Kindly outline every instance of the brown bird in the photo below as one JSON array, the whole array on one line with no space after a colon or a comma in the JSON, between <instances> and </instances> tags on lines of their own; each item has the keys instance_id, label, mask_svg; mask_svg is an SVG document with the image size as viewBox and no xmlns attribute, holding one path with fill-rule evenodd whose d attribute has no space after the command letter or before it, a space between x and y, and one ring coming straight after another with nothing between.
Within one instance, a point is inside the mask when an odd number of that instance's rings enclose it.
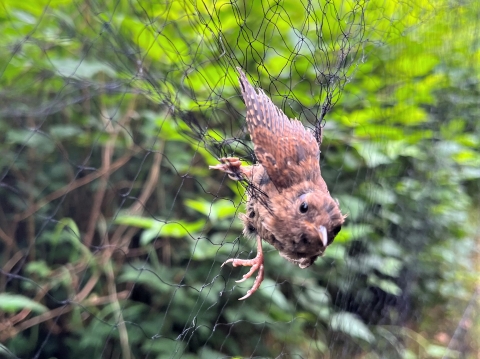
<instances>
[{"instance_id":1,"label":"brown bird","mask_svg":"<svg viewBox=\"0 0 480 359\"><path fill-rule=\"evenodd\" d=\"M252 287L242 299L246 299L258 289L264 277L264 264L261 239L263 239L275 247L281 256L303 268L309 267L325 250L340 230L345 218L341 212L337 201L332 198L321 175L319 162L320 156L319 146L312 133L297 120L289 120L284 113L274 105L268 96L260 89L256 92L240 68L237 68L240 74L239 80L243 98L247 108L246 120L248 130L254 145L254 150L258 163L251 166L243 166L239 159L232 157L220 159L221 164L209 168L226 172L231 179L248 181L247 194L247 214L242 214L240 218L244 223L244 234L248 237L257 237L257 254L254 259L246 260L231 258L222 264L230 263L234 266L251 266L250 270L239 282L245 281L258 269L258 274Z\"/></svg>"}]
</instances>

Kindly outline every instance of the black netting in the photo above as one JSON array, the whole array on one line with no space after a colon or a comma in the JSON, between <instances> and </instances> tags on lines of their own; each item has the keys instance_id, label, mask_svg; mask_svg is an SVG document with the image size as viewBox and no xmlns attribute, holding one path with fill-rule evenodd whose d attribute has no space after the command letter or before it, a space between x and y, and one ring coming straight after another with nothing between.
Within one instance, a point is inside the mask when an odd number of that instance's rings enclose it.
<instances>
[{"instance_id":1,"label":"black netting","mask_svg":"<svg viewBox=\"0 0 480 359\"><path fill-rule=\"evenodd\" d=\"M17 2L5 0L0 9L1 43L0 85L0 352L4 357L35 358L278 358L474 358L479 350L478 287L478 245L480 156L479 87L479 7L475 2L327 1L196 1ZM260 87L289 118L297 118L324 140L321 149L322 176L348 218L335 241L314 265L303 270L281 258L275 248L264 242L265 278L259 290L244 301L237 301L251 286L252 280L235 284L248 269L220 265L228 258L253 258L257 245L243 236L239 214L245 211L247 185L207 168L225 156L238 156L248 164L256 161L245 123L245 105L240 94L236 66L243 69L254 86Z\"/></svg>"}]
</instances>

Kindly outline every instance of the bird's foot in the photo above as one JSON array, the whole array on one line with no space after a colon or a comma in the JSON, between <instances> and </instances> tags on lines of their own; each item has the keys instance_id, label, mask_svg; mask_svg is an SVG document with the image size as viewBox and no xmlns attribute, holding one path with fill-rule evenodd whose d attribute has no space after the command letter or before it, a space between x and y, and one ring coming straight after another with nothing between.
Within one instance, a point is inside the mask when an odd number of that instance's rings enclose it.
<instances>
[{"instance_id":1,"label":"bird's foot","mask_svg":"<svg viewBox=\"0 0 480 359\"><path fill-rule=\"evenodd\" d=\"M243 300L247 298L257 291L261 284L264 278L264 260L263 253L261 245L261 239L257 234L257 254L255 258L247 260L237 259L230 258L222 264L222 266L228 263L232 263L233 267L242 266L251 266L250 271L244 275L242 279L235 281L238 283L242 282L251 277L254 272L258 270L258 272L253 285L251 289L247 291L247 294L238 300Z\"/></svg>"},{"instance_id":2,"label":"bird's foot","mask_svg":"<svg viewBox=\"0 0 480 359\"><path fill-rule=\"evenodd\" d=\"M238 158L234 157L229 157L225 158L221 158L220 161L222 163L214 166L209 166L209 169L215 169L220 170L228 174L229 178L233 179L234 180L242 180L244 179L242 175L241 162Z\"/></svg>"}]
</instances>

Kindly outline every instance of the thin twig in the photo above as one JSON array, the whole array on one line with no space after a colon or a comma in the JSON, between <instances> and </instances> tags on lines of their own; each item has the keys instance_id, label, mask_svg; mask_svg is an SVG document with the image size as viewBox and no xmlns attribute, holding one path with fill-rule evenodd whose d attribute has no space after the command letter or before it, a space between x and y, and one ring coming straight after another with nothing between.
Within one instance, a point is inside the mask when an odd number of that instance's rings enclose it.
<instances>
[{"instance_id":1,"label":"thin twig","mask_svg":"<svg viewBox=\"0 0 480 359\"><path fill-rule=\"evenodd\" d=\"M132 156L133 156L139 151L137 150L132 153L124 155L116 161L108 168L101 168L97 171L92 173L69 184L51 193L32 206L27 210L15 216L15 221L20 221L30 216L36 212L44 206L54 200L65 195L70 192L91 182L96 179L106 174L106 173L110 174L114 172L120 168L128 162Z\"/></svg>"},{"instance_id":2,"label":"thin twig","mask_svg":"<svg viewBox=\"0 0 480 359\"><path fill-rule=\"evenodd\" d=\"M77 304L73 303L65 306L54 309L32 318L21 323L17 326L9 334L6 338L4 337L0 338L2 342L16 335L16 333L20 332L29 328L37 325L45 321L56 317L56 316L64 314L69 312L75 308ZM107 304L112 302L116 300L120 300L127 299L131 292L126 290L121 292L116 293L113 297L110 295L102 297L93 297L80 304L85 307L95 306Z\"/></svg>"}]
</instances>

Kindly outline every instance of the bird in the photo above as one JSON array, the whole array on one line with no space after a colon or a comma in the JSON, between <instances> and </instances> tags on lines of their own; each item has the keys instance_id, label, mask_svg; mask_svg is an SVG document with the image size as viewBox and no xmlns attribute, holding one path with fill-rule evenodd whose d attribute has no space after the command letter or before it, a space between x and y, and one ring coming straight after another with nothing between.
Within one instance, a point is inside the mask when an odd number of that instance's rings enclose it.
<instances>
[{"instance_id":1,"label":"bird","mask_svg":"<svg viewBox=\"0 0 480 359\"><path fill-rule=\"evenodd\" d=\"M306 268L312 265L318 257L323 255L341 229L346 217L341 212L338 201L331 196L320 170L320 147L323 135L317 137L298 120L289 118L275 105L262 89L255 90L248 80L241 68L237 67L241 93L246 106L246 125L252 141L257 162L251 165L243 165L238 157L224 157L219 159L220 163L209 168L225 172L233 180L247 182L246 213L238 215L244 225L243 234L248 238L255 238L257 242L257 255L252 259L230 258L221 265L232 263L233 267L242 266L252 267L238 282L243 282L257 272L254 284L240 300L246 299L258 290L264 278L264 259L262 247L262 239L271 244L283 257L301 268Z\"/></svg>"}]
</instances>

